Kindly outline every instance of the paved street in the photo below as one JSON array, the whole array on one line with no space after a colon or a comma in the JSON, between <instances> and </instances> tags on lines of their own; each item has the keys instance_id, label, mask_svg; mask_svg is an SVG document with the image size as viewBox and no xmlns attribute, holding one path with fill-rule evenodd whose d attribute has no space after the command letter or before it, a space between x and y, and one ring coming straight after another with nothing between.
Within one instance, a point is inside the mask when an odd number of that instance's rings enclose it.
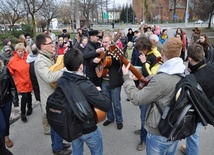
<instances>
[{"instance_id":1,"label":"paved street","mask_svg":"<svg viewBox=\"0 0 214 155\"><path fill-rule=\"evenodd\" d=\"M101 130L103 136L104 148L104 155L146 155L145 150L140 152L135 149L139 141L139 136L133 134L134 130L140 129L139 108L126 101L126 96L123 90L121 94L122 96L122 102L124 122L124 128L121 130L117 130L115 122L106 127L103 126L102 123L98 124ZM51 141L50 136L44 135L42 127L40 106L35 106L34 110L32 115L28 117L28 123L23 123L20 119L11 125L10 136L14 143L14 146L10 150L16 155L52 155L51 148ZM205 128L201 127L200 151L200 155L214 155L214 149L213 145L214 141L214 132L213 127L209 126ZM176 155L182 155L179 149L181 145L185 143L184 140L179 143L177 150ZM87 147L85 147L85 155L90 155L89 151Z\"/></svg>"},{"instance_id":2,"label":"paved street","mask_svg":"<svg viewBox=\"0 0 214 155\"><path fill-rule=\"evenodd\" d=\"M16 155L52 155L51 146L51 137L43 134L41 116L41 112L39 104L35 100L33 94L33 103L34 109L32 115L28 117L28 123L23 123L19 118L20 113L18 109L13 109L11 117L11 121L18 120L11 125L10 132L10 138L14 141L14 146L10 150ZM139 108L126 101L126 96L123 90L121 94L122 102L122 106L124 121L124 126L122 130L117 130L115 122L106 127L103 126L102 123L98 124L101 130L103 136L104 148L104 155L146 155L146 151L137 151L136 147L139 142L140 136L134 135L133 131L140 128L140 112ZM206 128L202 127L200 133L200 155L214 155L214 146L213 148L214 141L214 131L212 126L207 126ZM172 26L164 25L165 28L169 28L169 36L172 36L179 25ZM180 145L185 144L185 140L179 141L179 145L175 155L183 155L180 150ZM127 33L127 28L132 27L135 31L139 26L133 25L128 25L123 27L125 32ZM90 155L89 151L87 147L85 147L85 155ZM100 26L100 29L104 28ZM117 24L115 27L117 28ZM109 29L111 28L109 25Z\"/></svg>"}]
</instances>

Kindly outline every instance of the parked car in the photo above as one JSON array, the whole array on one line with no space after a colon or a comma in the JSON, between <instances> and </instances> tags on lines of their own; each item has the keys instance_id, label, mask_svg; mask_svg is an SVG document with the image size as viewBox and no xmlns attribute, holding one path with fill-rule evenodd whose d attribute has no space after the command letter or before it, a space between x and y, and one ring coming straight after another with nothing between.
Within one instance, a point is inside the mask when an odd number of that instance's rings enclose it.
<instances>
[{"instance_id":1,"label":"parked car","mask_svg":"<svg viewBox=\"0 0 214 155\"><path fill-rule=\"evenodd\" d=\"M204 21L200 20L198 20L194 22L196 23L194 24L204 24Z\"/></svg>"}]
</instances>

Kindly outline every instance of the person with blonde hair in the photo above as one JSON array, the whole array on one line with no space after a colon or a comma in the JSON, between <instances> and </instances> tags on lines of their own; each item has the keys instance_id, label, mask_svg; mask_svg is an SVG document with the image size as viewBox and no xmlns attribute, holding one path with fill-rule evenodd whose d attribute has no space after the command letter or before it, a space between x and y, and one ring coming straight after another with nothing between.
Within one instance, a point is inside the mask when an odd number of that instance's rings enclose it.
<instances>
[{"instance_id":1,"label":"person with blonde hair","mask_svg":"<svg viewBox=\"0 0 214 155\"><path fill-rule=\"evenodd\" d=\"M175 93L175 89L176 83L182 78L177 74L183 74L186 67L183 63L183 61L180 57L182 46L182 41L174 37L167 40L164 44L161 52L161 56L164 63L159 67L158 74L154 76L150 81L147 86L140 90L136 87L134 82L128 74L129 72L130 63L126 67L124 64L122 68L123 72L123 76L124 82L123 86L126 93L133 104L137 106L142 105L148 105L145 122L144 126L147 131L146 142L146 151L147 155L164 155L162 154L169 155L174 155L177 147L178 141L168 141L167 138L162 136L159 131L158 126L161 116L157 107L156 106L157 103L161 108L163 110L171 103L172 97Z\"/></svg>"},{"instance_id":2,"label":"person with blonde hair","mask_svg":"<svg viewBox=\"0 0 214 155\"><path fill-rule=\"evenodd\" d=\"M33 110L32 105L32 97L31 92L33 88L31 82L29 68L30 70L30 65L27 63L26 62L28 54L26 53L24 44L23 43L19 43L15 46L15 50L14 55L10 60L8 64L8 68L11 74L14 78L15 84L18 91L21 95L22 96L21 101L21 119L23 122L27 122L27 119L26 114L27 116L31 115ZM26 105L28 110L26 111Z\"/></svg>"}]
</instances>

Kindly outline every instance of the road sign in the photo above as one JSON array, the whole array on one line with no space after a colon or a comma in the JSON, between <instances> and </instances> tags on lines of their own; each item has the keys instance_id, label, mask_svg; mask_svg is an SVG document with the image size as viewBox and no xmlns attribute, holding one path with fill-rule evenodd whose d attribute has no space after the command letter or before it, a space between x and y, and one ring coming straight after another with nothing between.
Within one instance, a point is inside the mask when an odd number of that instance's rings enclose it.
<instances>
[{"instance_id":1,"label":"road sign","mask_svg":"<svg viewBox=\"0 0 214 155\"><path fill-rule=\"evenodd\" d=\"M174 14L173 17L174 18L176 19L178 16L177 14Z\"/></svg>"}]
</instances>

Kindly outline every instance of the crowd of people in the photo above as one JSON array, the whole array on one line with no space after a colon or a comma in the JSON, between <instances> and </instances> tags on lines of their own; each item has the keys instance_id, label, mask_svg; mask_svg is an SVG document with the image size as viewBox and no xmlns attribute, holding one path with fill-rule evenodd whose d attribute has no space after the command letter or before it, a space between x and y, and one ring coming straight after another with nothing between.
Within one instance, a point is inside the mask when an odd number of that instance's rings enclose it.
<instances>
[{"instance_id":1,"label":"crowd of people","mask_svg":"<svg viewBox=\"0 0 214 155\"><path fill-rule=\"evenodd\" d=\"M83 144L86 143L92 155L103 155L103 150L102 135L94 120L88 124L83 124L84 131L83 135L75 139L71 144L67 143L63 143L63 139L49 126L46 115L46 102L49 95L53 93L55 88L51 86L51 83L58 81L62 75L85 81L83 89L92 89L98 92L87 93L87 101L92 105L102 109L107 112L107 118L103 123L103 127L115 122L118 130L123 130L123 118L121 98L121 93L122 85L127 95L127 101L131 101L134 105L139 106L140 112L141 128L133 132L140 136L140 141L136 148L139 152L145 149L148 155L171 155L175 153L178 141L169 141L161 135L157 127L158 122L157 111L151 104L155 102L159 104L163 110L169 104L172 99L176 83L181 79L176 75L184 72L185 68L184 61L188 61L188 67L192 74L194 74L211 101L213 101L214 92L211 85L207 84L212 80L213 70L214 53L213 48L206 34L202 34L200 28L194 28L192 36L189 40L182 28L177 28L173 36L168 36L168 30L156 25L152 25L144 24L138 29L134 31L129 27L127 34L122 28L118 32L113 29L100 31L78 28L76 36L72 40L66 29L63 29L61 35L57 36L51 31L45 31L41 34L37 35L34 41L28 33L19 37L18 42L14 47L9 38L5 39L3 48L0 57L0 146L0 151L6 154L13 154L5 147L12 147L13 143L9 136L9 120L11 112L12 102L15 107L19 107L20 102L21 120L27 124L27 117L33 114L32 101L32 92L34 92L35 98L41 105L42 119L42 124L45 135L51 135L52 147L53 154L60 155L67 155L73 153L75 155L83 154ZM187 146L182 146L182 151L189 155L199 155L199 145L198 141L199 135L198 129L195 134L186 139ZM129 72L130 64L140 69L141 74L145 77L152 77L149 83L141 89L138 87L142 81L134 75L130 77ZM51 71L50 67L54 65L59 55L63 55L65 66L56 71ZM124 65L123 59L115 59L115 53L111 53L112 48L116 48L116 51L123 54L124 58L128 60L129 64ZM95 104L97 102L104 102L102 99L105 99L106 106ZM107 59L111 65L105 67ZM18 100L18 93L21 97L21 101ZM197 128L200 129L200 122ZM70 147L72 143L72 152ZM95 97L93 93L97 94Z\"/></svg>"}]
</instances>

